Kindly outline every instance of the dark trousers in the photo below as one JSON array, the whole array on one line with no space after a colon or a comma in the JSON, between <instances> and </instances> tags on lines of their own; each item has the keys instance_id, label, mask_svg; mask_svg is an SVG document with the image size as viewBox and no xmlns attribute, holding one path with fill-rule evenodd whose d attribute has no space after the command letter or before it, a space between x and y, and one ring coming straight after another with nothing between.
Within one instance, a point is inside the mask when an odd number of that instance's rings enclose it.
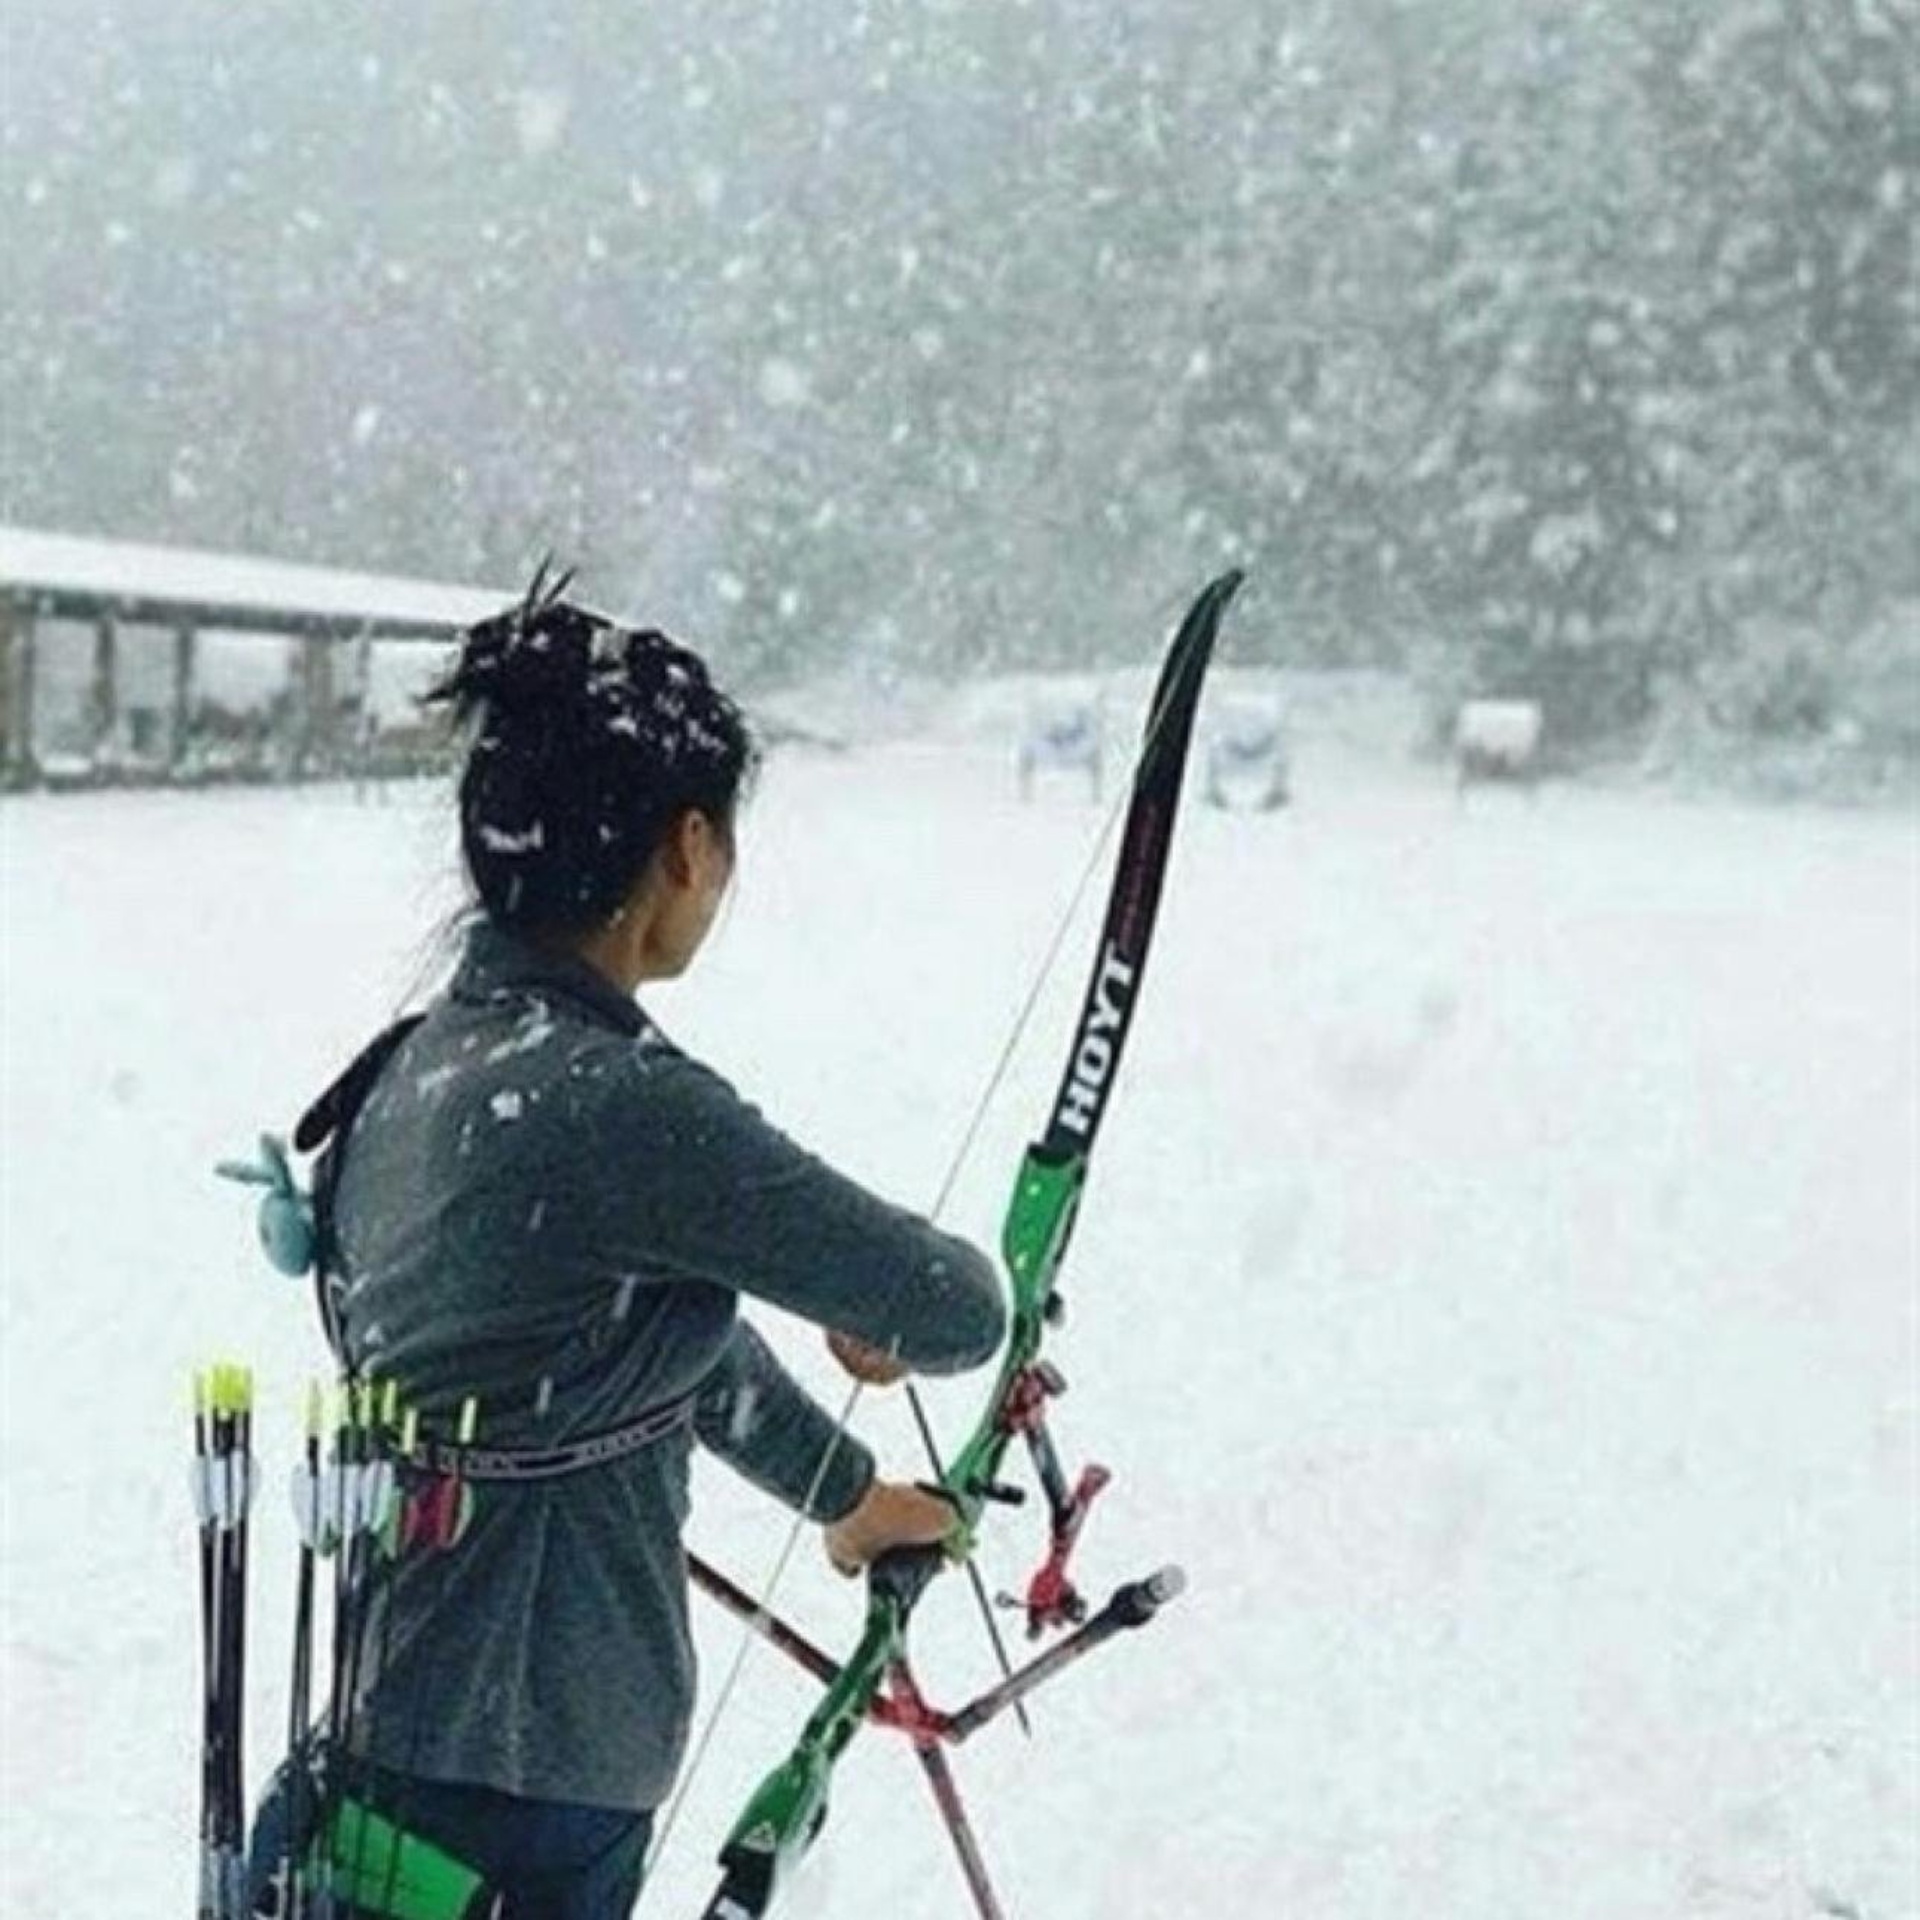
<instances>
[{"instance_id":1,"label":"dark trousers","mask_svg":"<svg viewBox=\"0 0 1920 1920\"><path fill-rule=\"evenodd\" d=\"M362 1784L373 1803L414 1834L439 1846L480 1873L499 1894L494 1920L627 1920L639 1892L653 1815L522 1798L482 1786L403 1778L380 1770ZM283 1779L275 1780L259 1813L253 1843L256 1862L274 1859L287 1825Z\"/></svg>"}]
</instances>

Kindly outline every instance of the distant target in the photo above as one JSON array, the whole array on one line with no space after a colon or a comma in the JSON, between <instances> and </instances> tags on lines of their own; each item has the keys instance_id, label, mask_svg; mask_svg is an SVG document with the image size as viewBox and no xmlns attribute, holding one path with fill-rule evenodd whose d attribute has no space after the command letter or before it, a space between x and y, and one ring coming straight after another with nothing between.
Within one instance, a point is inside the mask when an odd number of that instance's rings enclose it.
<instances>
[{"instance_id":1,"label":"distant target","mask_svg":"<svg viewBox=\"0 0 1920 1920\"><path fill-rule=\"evenodd\" d=\"M1100 799L1103 781L1104 729L1099 701L1093 695L1055 691L1033 698L1023 718L1016 758L1017 787L1022 800L1031 800L1040 775L1061 775L1086 782L1091 798Z\"/></svg>"},{"instance_id":2,"label":"distant target","mask_svg":"<svg viewBox=\"0 0 1920 1920\"><path fill-rule=\"evenodd\" d=\"M1276 700L1246 696L1223 702L1209 731L1205 762L1207 800L1213 805L1227 810L1266 811L1287 805L1291 797L1291 770L1280 706Z\"/></svg>"}]
</instances>

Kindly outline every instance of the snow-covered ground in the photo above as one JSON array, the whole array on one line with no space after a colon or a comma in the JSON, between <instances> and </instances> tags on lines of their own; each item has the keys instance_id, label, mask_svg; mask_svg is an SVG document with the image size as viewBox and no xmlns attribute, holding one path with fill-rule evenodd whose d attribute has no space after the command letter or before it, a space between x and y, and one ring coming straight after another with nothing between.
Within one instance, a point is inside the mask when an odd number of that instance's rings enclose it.
<instances>
[{"instance_id":1,"label":"snow-covered ground","mask_svg":"<svg viewBox=\"0 0 1920 1920\"><path fill-rule=\"evenodd\" d=\"M1429 774L1298 740L1294 810L1185 819L1150 980L1070 1264L1061 1440L1117 1471L1082 1551L1094 1587L1178 1559L1192 1592L1148 1632L1095 1658L1039 1700L1032 1743L999 1726L956 1757L1010 1915L1026 1920L1171 1920L1211 1913L1311 1920L1655 1920L1917 1915L1916 1164L1920 1164L1920 898L1911 818L1693 806L1616 791L1477 796L1463 811ZM264 1378L270 1481L257 1550L255 1777L274 1746L291 1569L280 1485L299 1383L321 1358L303 1294L254 1255L246 1201L208 1178L212 1161L276 1125L432 970L431 928L456 905L445 801L415 789L370 805L327 790L15 798L0 807L4 1093L0 1912L23 1919L182 1914L190 1904L197 1686L186 1376L207 1355L251 1355ZM943 741L775 760L749 823L738 895L704 964L655 1009L801 1137L904 1200L930 1200L1099 822L1070 785L1018 806L1005 751L959 730ZM967 1903L909 1756L870 1737L842 1765L834 1818L790 1909L801 1920L959 1920ZM810 1704L812 1686L763 1649L722 1725L641 1914L695 1912L721 1830ZM1089 900L946 1217L991 1241L1017 1155L1052 1088L1093 932ZM764 1501L716 1473L703 1481L697 1540L752 1585L785 1531ZM921 1612L924 1677L949 1700L986 1679L978 1625L956 1580ZM780 1603L830 1645L850 1642L859 1605L807 1546ZM999 1515L988 1542L988 1584L1014 1585L1038 1554L1033 1513ZM859 1424L904 1471L915 1465L904 1413L870 1395ZM979 1383L934 1392L940 1431L961 1433ZM786 1327L787 1348L832 1391L810 1332ZM706 1621L710 1681L732 1655L734 1629Z\"/></svg>"}]
</instances>

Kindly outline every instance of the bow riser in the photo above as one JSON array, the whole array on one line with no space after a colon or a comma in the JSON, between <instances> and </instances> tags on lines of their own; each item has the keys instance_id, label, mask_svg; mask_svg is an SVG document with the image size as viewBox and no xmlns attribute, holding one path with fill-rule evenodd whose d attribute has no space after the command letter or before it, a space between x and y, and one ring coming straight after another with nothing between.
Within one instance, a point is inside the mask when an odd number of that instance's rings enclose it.
<instances>
[{"instance_id":1,"label":"bow riser","mask_svg":"<svg viewBox=\"0 0 1920 1920\"><path fill-rule=\"evenodd\" d=\"M985 1503L1006 1493L999 1478L1003 1454L1020 1426L1008 1418L1008 1409L1021 1403L1044 1342L1056 1275L1072 1228L1088 1167L1083 1155L1058 1162L1038 1145L1028 1148L1003 1227L1002 1253L1010 1280L1011 1308L1008 1340L988 1406L968 1440L950 1462L942 1481L960 1516L948 1547L956 1558L970 1553Z\"/></svg>"}]
</instances>

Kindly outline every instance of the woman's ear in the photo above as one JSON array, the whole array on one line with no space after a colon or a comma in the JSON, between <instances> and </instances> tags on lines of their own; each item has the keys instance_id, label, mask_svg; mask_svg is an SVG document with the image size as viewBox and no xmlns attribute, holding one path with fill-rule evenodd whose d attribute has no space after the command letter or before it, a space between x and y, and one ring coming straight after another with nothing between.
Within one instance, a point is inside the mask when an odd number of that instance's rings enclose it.
<instances>
[{"instance_id":1,"label":"woman's ear","mask_svg":"<svg viewBox=\"0 0 1920 1920\"><path fill-rule=\"evenodd\" d=\"M712 834L711 824L698 809L689 808L676 817L663 840L661 849L666 875L677 887L691 886L702 871Z\"/></svg>"}]
</instances>

